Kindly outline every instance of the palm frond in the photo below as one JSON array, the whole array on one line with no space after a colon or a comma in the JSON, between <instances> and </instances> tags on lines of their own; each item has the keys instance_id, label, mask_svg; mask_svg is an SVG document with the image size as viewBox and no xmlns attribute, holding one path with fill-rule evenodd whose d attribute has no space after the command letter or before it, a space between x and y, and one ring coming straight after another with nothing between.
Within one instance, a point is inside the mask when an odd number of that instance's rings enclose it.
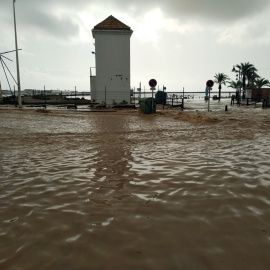
<instances>
[{"instance_id":1,"label":"palm frond","mask_svg":"<svg viewBox=\"0 0 270 270\"><path fill-rule=\"evenodd\" d=\"M264 86L270 86L270 84L269 80L268 80L264 78L259 78L255 80L255 85L258 86L256 87L260 89L261 88Z\"/></svg>"},{"instance_id":2,"label":"palm frond","mask_svg":"<svg viewBox=\"0 0 270 270\"><path fill-rule=\"evenodd\" d=\"M218 73L214 75L215 80L213 81L216 83L220 85L224 84L225 86L227 82L228 82L229 78L226 74L222 73Z\"/></svg>"},{"instance_id":3,"label":"palm frond","mask_svg":"<svg viewBox=\"0 0 270 270\"><path fill-rule=\"evenodd\" d=\"M231 80L230 82L229 80L229 84L228 87L235 89L241 88L242 86L242 85L241 81L235 81Z\"/></svg>"}]
</instances>

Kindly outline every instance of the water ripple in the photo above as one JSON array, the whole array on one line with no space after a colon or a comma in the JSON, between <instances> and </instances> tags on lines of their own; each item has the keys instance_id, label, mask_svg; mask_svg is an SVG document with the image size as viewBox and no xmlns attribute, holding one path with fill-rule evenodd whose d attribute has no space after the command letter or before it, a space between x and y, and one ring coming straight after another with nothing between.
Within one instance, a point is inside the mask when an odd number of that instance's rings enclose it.
<instances>
[{"instance_id":1,"label":"water ripple","mask_svg":"<svg viewBox=\"0 0 270 270\"><path fill-rule=\"evenodd\" d=\"M0 112L0 217L0 269L9 269L121 269L266 269L270 262L268 252L270 248L269 233L269 191L270 187L269 164L269 130L270 116L267 110L248 109L236 107L227 113L216 111L215 116L220 121L206 122L183 121L170 114L166 115L112 114L93 114L54 112L45 115L26 110L7 113ZM189 117L198 117L194 111Z\"/></svg>"}]
</instances>

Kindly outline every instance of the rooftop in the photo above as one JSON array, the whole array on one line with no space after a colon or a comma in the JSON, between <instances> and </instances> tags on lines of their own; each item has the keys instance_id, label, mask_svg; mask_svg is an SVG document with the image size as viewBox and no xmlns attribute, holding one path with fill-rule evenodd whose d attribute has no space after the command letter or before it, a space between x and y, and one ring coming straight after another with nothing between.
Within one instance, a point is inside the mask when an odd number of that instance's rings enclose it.
<instances>
[{"instance_id":1,"label":"rooftop","mask_svg":"<svg viewBox=\"0 0 270 270\"><path fill-rule=\"evenodd\" d=\"M110 16L95 26L93 30L129 30L130 32L131 28L117 19L111 15Z\"/></svg>"}]
</instances>

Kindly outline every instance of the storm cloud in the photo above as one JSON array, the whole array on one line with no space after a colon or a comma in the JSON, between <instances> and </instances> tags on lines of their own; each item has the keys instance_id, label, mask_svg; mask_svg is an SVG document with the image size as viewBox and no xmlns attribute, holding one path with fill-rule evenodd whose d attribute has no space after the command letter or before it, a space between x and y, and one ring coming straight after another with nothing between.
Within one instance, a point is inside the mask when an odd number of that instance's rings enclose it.
<instances>
[{"instance_id":1,"label":"storm cloud","mask_svg":"<svg viewBox=\"0 0 270 270\"><path fill-rule=\"evenodd\" d=\"M94 57L91 53L94 49L91 29L111 14L131 27L134 32L131 39L131 79L133 87L141 82L147 82L148 78L155 76L159 82L173 88L185 86L191 90L202 89L205 80L217 72L230 72L232 65L241 62L252 62L258 69L269 68L265 56L269 52L270 40L270 32L267 26L269 22L270 0L146 0L129 1L125 0L45 0L16 0L16 13L19 45L24 50L20 51L22 70L22 83L27 88L40 88L40 84L48 84L52 88L69 88L79 82L81 89L89 89L88 74L89 66L95 66ZM0 3L0 51L5 51L14 47L14 38L12 1L5 0ZM260 75L270 79L266 69L265 73ZM4 81L2 72L0 69L0 80ZM68 78L63 78L64 74L69 74ZM42 71L46 69L46 77Z\"/></svg>"},{"instance_id":2,"label":"storm cloud","mask_svg":"<svg viewBox=\"0 0 270 270\"><path fill-rule=\"evenodd\" d=\"M77 14L84 10L89 10L89 16L94 16L91 13L91 7L99 7L101 10L105 8L109 16L113 10L129 14L135 18L139 18L155 9L160 9L163 13L165 18L172 18L180 21L185 20L203 20L215 23L228 23L232 24L244 18L251 18L256 15L269 8L270 4L269 0L188 0L168 0L164 1L150 0L147 1L143 0L130 1L122 0L105 0L101 1L95 0L82 0L78 1L70 0L49 0L43 1L23 0L17 0L17 4L20 9L20 13L18 17L26 26L31 28L36 27L54 35L61 33L65 36L74 35L78 34L79 28L76 22ZM2 14L6 14L5 19L7 19L7 15L11 12L12 1L5 1L1 6Z\"/></svg>"}]
</instances>

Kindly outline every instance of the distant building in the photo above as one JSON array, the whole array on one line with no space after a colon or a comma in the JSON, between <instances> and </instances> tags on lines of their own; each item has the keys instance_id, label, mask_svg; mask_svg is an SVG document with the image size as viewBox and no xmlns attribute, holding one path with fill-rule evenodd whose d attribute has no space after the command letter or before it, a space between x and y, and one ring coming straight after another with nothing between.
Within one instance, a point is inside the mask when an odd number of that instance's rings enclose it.
<instances>
[{"instance_id":1,"label":"distant building","mask_svg":"<svg viewBox=\"0 0 270 270\"><path fill-rule=\"evenodd\" d=\"M95 26L92 30L92 34L95 39L95 50L96 72L96 76L91 76L91 97L93 101L100 103L113 104L125 101L130 103L130 38L133 32L130 27L126 25L112 16L109 17Z\"/></svg>"},{"instance_id":2,"label":"distant building","mask_svg":"<svg viewBox=\"0 0 270 270\"><path fill-rule=\"evenodd\" d=\"M266 100L270 100L270 88L261 88L259 89L248 89L247 93L246 98L251 98L253 100L261 100L265 99Z\"/></svg>"}]
</instances>

